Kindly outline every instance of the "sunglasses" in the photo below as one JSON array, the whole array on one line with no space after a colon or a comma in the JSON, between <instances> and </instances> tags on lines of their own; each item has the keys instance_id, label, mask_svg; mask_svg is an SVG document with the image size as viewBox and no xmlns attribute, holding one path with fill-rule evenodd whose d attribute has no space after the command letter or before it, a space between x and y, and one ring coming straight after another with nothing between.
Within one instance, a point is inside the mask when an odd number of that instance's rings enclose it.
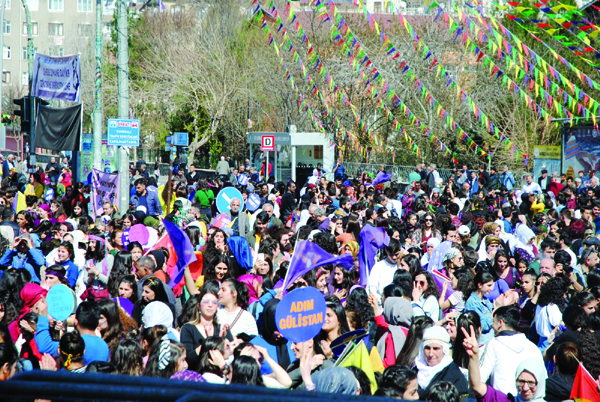
<instances>
[{"instance_id":1,"label":"sunglasses","mask_svg":"<svg viewBox=\"0 0 600 402\"><path fill-rule=\"evenodd\" d=\"M414 283L421 286L425 286L426 282L427 281L416 281L415 279Z\"/></svg>"},{"instance_id":2,"label":"sunglasses","mask_svg":"<svg viewBox=\"0 0 600 402\"><path fill-rule=\"evenodd\" d=\"M423 221L428 222L433 222L433 219L426 219Z\"/></svg>"}]
</instances>

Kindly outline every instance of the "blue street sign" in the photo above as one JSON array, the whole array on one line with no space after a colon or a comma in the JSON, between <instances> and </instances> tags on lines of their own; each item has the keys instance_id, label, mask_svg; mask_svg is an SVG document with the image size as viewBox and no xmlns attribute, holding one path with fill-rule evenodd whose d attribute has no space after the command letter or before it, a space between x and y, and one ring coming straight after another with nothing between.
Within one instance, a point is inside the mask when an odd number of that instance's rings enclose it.
<instances>
[{"instance_id":1,"label":"blue street sign","mask_svg":"<svg viewBox=\"0 0 600 402\"><path fill-rule=\"evenodd\" d=\"M187 132L183 133L179 132L178 133L174 133L174 145L179 146L183 146L187 147L189 145L188 141L188 137L189 137Z\"/></svg>"},{"instance_id":2,"label":"blue street sign","mask_svg":"<svg viewBox=\"0 0 600 402\"><path fill-rule=\"evenodd\" d=\"M244 207L244 203L242 193L234 187L226 187L219 192L216 198L216 206L220 213L224 213L230 210L230 203L234 198L238 198L241 202L240 212Z\"/></svg>"},{"instance_id":3,"label":"blue street sign","mask_svg":"<svg viewBox=\"0 0 600 402\"><path fill-rule=\"evenodd\" d=\"M108 145L115 146L134 146L139 147L140 143L140 120L124 119L108 119Z\"/></svg>"},{"instance_id":4,"label":"blue street sign","mask_svg":"<svg viewBox=\"0 0 600 402\"><path fill-rule=\"evenodd\" d=\"M244 174L239 174L237 178L238 184L242 186L244 186L248 185L249 181L249 177Z\"/></svg>"},{"instance_id":5,"label":"blue street sign","mask_svg":"<svg viewBox=\"0 0 600 402\"><path fill-rule=\"evenodd\" d=\"M173 141L173 136L169 136L165 137L165 151L170 151L171 149L171 145Z\"/></svg>"},{"instance_id":6,"label":"blue street sign","mask_svg":"<svg viewBox=\"0 0 600 402\"><path fill-rule=\"evenodd\" d=\"M261 202L260 198L257 193L253 193L249 195L249 196L246 203L247 207L248 210L252 212L256 211L260 206Z\"/></svg>"}]
</instances>

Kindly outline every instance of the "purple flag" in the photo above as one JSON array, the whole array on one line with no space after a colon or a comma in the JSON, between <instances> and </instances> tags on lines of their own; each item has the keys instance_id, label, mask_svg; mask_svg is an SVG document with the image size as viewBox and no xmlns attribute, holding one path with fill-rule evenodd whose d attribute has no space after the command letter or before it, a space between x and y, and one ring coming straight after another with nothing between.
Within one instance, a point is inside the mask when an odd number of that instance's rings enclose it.
<instances>
[{"instance_id":1,"label":"purple flag","mask_svg":"<svg viewBox=\"0 0 600 402\"><path fill-rule=\"evenodd\" d=\"M316 244L308 240L304 240L297 243L282 289L286 289L298 279L311 270L325 265L332 264L340 266L347 269L353 268L353 257L349 254L345 254L338 257L328 253Z\"/></svg>"},{"instance_id":2,"label":"purple flag","mask_svg":"<svg viewBox=\"0 0 600 402\"><path fill-rule=\"evenodd\" d=\"M444 241L435 247L430 257L427 269L430 272L437 271L441 272L444 267L443 264L443 259L448 251L452 246L452 242L448 241Z\"/></svg>"},{"instance_id":3,"label":"purple flag","mask_svg":"<svg viewBox=\"0 0 600 402\"><path fill-rule=\"evenodd\" d=\"M177 256L177 263L171 280L168 285L172 287L176 286L181 280L184 274L184 268L193 262L197 261L193 246L188 236L184 231L168 220L163 220L163 223L173 245L173 247Z\"/></svg>"},{"instance_id":4,"label":"purple flag","mask_svg":"<svg viewBox=\"0 0 600 402\"><path fill-rule=\"evenodd\" d=\"M377 250L388 246L390 239L384 228L377 228L367 223L362 229L360 233L359 252L360 285L365 286L368 284L368 278L371 269L374 264L375 255Z\"/></svg>"},{"instance_id":5,"label":"purple flag","mask_svg":"<svg viewBox=\"0 0 600 402\"><path fill-rule=\"evenodd\" d=\"M391 175L385 174L384 172L380 171L375 178L375 179L373 183L374 186L378 184L386 182L391 180Z\"/></svg>"},{"instance_id":6,"label":"purple flag","mask_svg":"<svg viewBox=\"0 0 600 402\"><path fill-rule=\"evenodd\" d=\"M106 173L93 168L92 173L92 183L91 201L89 209L90 215L93 219L95 219L103 214L102 210L104 202L109 202L114 205L119 200L120 194L120 175L117 173Z\"/></svg>"},{"instance_id":7,"label":"purple flag","mask_svg":"<svg viewBox=\"0 0 600 402\"><path fill-rule=\"evenodd\" d=\"M440 272L436 270L435 270L431 272L431 273L436 284L441 292L442 291L444 282L451 282L450 278L449 278ZM452 288L451 283L449 283L449 284L446 293L446 299L452 294L456 291Z\"/></svg>"}]
</instances>

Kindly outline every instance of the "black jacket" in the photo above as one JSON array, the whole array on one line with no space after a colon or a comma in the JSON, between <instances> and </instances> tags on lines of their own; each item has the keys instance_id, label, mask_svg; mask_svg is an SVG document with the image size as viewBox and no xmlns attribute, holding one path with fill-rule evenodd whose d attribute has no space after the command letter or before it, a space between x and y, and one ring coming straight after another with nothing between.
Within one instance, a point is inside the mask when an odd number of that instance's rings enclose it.
<instances>
[{"instance_id":1,"label":"black jacket","mask_svg":"<svg viewBox=\"0 0 600 402\"><path fill-rule=\"evenodd\" d=\"M469 393L468 382L458 366L453 362L433 377L428 386L425 390L419 388L419 400L427 400L429 391L433 385L441 381L447 381L453 384L457 388L460 400L466 400Z\"/></svg>"},{"instance_id":2,"label":"black jacket","mask_svg":"<svg viewBox=\"0 0 600 402\"><path fill-rule=\"evenodd\" d=\"M546 379L546 386L545 401L560 401L569 400L575 377L561 374L556 375Z\"/></svg>"}]
</instances>

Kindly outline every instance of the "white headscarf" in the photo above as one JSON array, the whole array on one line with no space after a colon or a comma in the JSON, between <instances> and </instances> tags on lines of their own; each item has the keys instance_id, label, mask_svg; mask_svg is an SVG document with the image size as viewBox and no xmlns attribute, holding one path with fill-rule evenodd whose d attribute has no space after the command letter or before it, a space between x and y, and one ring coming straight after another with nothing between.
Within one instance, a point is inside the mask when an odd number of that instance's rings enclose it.
<instances>
[{"instance_id":1,"label":"white headscarf","mask_svg":"<svg viewBox=\"0 0 600 402\"><path fill-rule=\"evenodd\" d=\"M145 328L150 328L159 325L163 325L168 329L167 335L169 335L169 339L177 341L180 339L178 331L173 328L173 314L169 306L162 302L158 301L155 301L148 304L144 309L142 313L142 321Z\"/></svg>"},{"instance_id":2,"label":"white headscarf","mask_svg":"<svg viewBox=\"0 0 600 402\"><path fill-rule=\"evenodd\" d=\"M516 240L514 246L510 248L514 253L514 249L519 248L524 250L534 258L535 258L534 248L532 244L528 244L530 240L535 237L534 233L527 225L519 224L516 230L516 237L515 235Z\"/></svg>"},{"instance_id":3,"label":"white headscarf","mask_svg":"<svg viewBox=\"0 0 600 402\"><path fill-rule=\"evenodd\" d=\"M547 376L546 369L542 360L537 358L529 358L522 361L518 366L516 371L515 382L524 370L532 374L535 378L537 382L536 390L532 399L527 400L523 399L518 393L516 400L519 402L543 402L545 397L545 388Z\"/></svg>"},{"instance_id":4,"label":"white headscarf","mask_svg":"<svg viewBox=\"0 0 600 402\"><path fill-rule=\"evenodd\" d=\"M415 361L418 372L417 378L418 384L422 389L426 389L429 385L432 379L440 372L453 362L453 361L450 355L450 338L448 332L443 327L437 326L433 326L424 331L423 339L418 356ZM444 356L441 362L435 366L428 366L423 350L425 346L436 343L443 348Z\"/></svg>"}]
</instances>

